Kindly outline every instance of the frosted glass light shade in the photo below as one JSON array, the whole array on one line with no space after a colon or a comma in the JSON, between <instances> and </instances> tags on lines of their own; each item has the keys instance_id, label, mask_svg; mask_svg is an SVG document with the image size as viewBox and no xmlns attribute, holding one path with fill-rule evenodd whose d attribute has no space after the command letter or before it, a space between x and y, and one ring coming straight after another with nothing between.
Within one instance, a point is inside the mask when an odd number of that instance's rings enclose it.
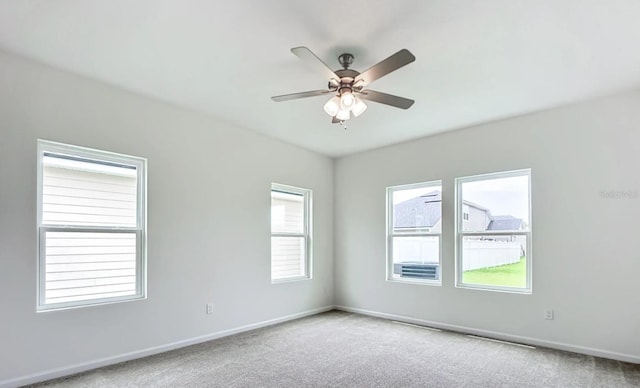
<instances>
[{"instance_id":1,"label":"frosted glass light shade","mask_svg":"<svg viewBox=\"0 0 640 388\"><path fill-rule=\"evenodd\" d=\"M367 109L367 105L360 99L356 97L356 101L352 109L352 111L355 117L357 117L361 114Z\"/></svg>"},{"instance_id":2,"label":"frosted glass light shade","mask_svg":"<svg viewBox=\"0 0 640 388\"><path fill-rule=\"evenodd\" d=\"M327 114L332 117L336 116L336 115L340 109L340 99L338 96L334 96L329 100L327 102L324 106L324 109Z\"/></svg>"},{"instance_id":3,"label":"frosted glass light shade","mask_svg":"<svg viewBox=\"0 0 640 388\"><path fill-rule=\"evenodd\" d=\"M341 106L343 110L351 110L356 101L355 97L351 92L347 90L342 93L340 99Z\"/></svg>"},{"instance_id":4,"label":"frosted glass light shade","mask_svg":"<svg viewBox=\"0 0 640 388\"><path fill-rule=\"evenodd\" d=\"M348 110L339 110L336 115L335 117L339 120L344 121L349 119L350 117L350 111Z\"/></svg>"}]
</instances>

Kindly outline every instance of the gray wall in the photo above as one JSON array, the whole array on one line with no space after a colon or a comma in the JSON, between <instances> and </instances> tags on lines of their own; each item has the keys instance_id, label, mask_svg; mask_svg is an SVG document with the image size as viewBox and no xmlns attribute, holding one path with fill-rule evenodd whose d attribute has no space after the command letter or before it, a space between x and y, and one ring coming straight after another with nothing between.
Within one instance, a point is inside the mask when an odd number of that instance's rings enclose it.
<instances>
[{"instance_id":1,"label":"gray wall","mask_svg":"<svg viewBox=\"0 0 640 388\"><path fill-rule=\"evenodd\" d=\"M336 161L230 125L217 119L184 110L0 52L0 345L0 384L15 378L49 376L79 365L243 327L336 304L355 309L542 341L547 344L640 362L640 289L637 280L640 270L640 252L635 226L640 216L640 173L640 93L631 93L440 135L343 158ZM36 138L57 141L145 157L149 159L148 300L36 314ZM454 177L532 167L533 215L533 295L523 295L458 289L454 287L453 184ZM441 287L385 282L385 187L391 185L443 179L443 283ZM269 253L269 194L271 181L314 189L314 280L271 285ZM556 320L543 320L543 309L555 308ZM205 315L205 303L214 303L214 315Z\"/></svg>"},{"instance_id":2,"label":"gray wall","mask_svg":"<svg viewBox=\"0 0 640 388\"><path fill-rule=\"evenodd\" d=\"M214 118L183 110L89 80L58 71L0 52L0 337L0 386L8 380L155 347L333 305L333 161L329 158L233 126ZM36 314L36 142L38 138L129 154L148 158L148 300ZM314 276L312 280L271 285L270 277L270 190L272 181L312 189L314 202ZM214 304L214 315L205 315L207 301Z\"/></svg>"},{"instance_id":3,"label":"gray wall","mask_svg":"<svg viewBox=\"0 0 640 388\"><path fill-rule=\"evenodd\" d=\"M342 158L336 161L335 260L336 305L385 316L402 316L452 327L480 330L499 336L572 349L640 362L640 251L637 222L640 217L640 172L640 93L635 92L452 132ZM454 178L522 168L532 168L533 295L468 290L454 287ZM442 287L385 282L385 187L439 179L443 181ZM607 198L601 192L610 190L630 192L616 198ZM554 308L556 320L544 320L544 308Z\"/></svg>"}]
</instances>

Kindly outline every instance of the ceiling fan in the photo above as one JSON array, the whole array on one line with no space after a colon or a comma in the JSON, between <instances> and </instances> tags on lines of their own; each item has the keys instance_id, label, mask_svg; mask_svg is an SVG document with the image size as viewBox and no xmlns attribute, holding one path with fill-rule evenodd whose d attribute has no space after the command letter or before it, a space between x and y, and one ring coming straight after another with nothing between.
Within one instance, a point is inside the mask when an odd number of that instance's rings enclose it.
<instances>
[{"instance_id":1,"label":"ceiling fan","mask_svg":"<svg viewBox=\"0 0 640 388\"><path fill-rule=\"evenodd\" d=\"M354 55L347 53L342 54L337 58L343 68L333 71L307 47L296 47L291 49L292 53L321 72L328 81L328 90L318 90L275 96L271 97L274 101L279 102L302 98L333 94L332 98L327 101L324 106L324 111L332 117L332 123L342 123L351 118L352 113L355 118L363 113L368 107L363 100L372 101L403 109L407 109L413 105L413 100L365 88L372 82L414 61L415 57L409 50L403 49L399 51L361 73L348 67L354 62Z\"/></svg>"}]
</instances>

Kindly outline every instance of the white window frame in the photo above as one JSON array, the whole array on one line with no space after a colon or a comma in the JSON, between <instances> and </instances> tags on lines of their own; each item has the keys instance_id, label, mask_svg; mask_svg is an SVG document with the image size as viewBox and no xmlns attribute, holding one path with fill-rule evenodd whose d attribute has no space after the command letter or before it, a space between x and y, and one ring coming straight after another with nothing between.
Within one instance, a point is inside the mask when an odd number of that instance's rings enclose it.
<instances>
[{"instance_id":1,"label":"white window frame","mask_svg":"<svg viewBox=\"0 0 640 388\"><path fill-rule=\"evenodd\" d=\"M146 170L147 159L72 145L38 139L37 145L37 231L38 235L37 306L36 312L40 312L81 307L144 299L146 298L146 267L147 263L146 246ZM137 225L133 227L91 226L56 224L43 224L42 220L43 206L43 158L47 154L55 154L91 160L96 160L111 163L135 166L137 173ZM132 295L56 303L45 303L46 261L46 247L45 236L47 232L69 232L134 233L136 237L136 292Z\"/></svg>"},{"instance_id":2,"label":"white window frame","mask_svg":"<svg viewBox=\"0 0 640 388\"><path fill-rule=\"evenodd\" d=\"M398 191L421 188L438 187L442 190L442 180L431 181L386 187L386 224L387 236L386 243L387 247L386 252L386 281L419 284L441 286L443 274L442 271L442 231L435 233L433 231L417 232L412 232L394 233L393 222L393 213L394 209L393 198L393 192ZM430 279L402 278L393 276L393 266L394 262L393 255L393 237L410 237L412 236L417 237L430 236L434 236L438 237L438 261L440 272L439 280Z\"/></svg>"},{"instance_id":3,"label":"white window frame","mask_svg":"<svg viewBox=\"0 0 640 388\"><path fill-rule=\"evenodd\" d=\"M490 173L458 178L455 179L456 217L455 229L456 235L456 244L455 248L456 264L456 279L455 286L461 288L527 294L532 294L532 222L531 183L531 169L522 169L509 171ZM526 230L508 231L472 231L467 232L463 231L463 209L462 186L465 183L503 178L516 177L519 176L528 176L528 227ZM465 236L473 236L475 235L484 236L488 235L501 236L506 236L521 235L526 236L526 287L523 288L517 287L486 285L463 283L463 270L462 243Z\"/></svg>"},{"instance_id":4,"label":"white window frame","mask_svg":"<svg viewBox=\"0 0 640 388\"><path fill-rule=\"evenodd\" d=\"M305 258L304 263L305 273L300 276L294 276L274 279L271 271L271 284L312 279L312 226L312 190L278 183L271 183L270 199L273 191L303 196L303 233L278 233L271 231L270 246L273 237L298 237L304 239ZM274 260L270 253L271 258L270 263Z\"/></svg>"}]
</instances>

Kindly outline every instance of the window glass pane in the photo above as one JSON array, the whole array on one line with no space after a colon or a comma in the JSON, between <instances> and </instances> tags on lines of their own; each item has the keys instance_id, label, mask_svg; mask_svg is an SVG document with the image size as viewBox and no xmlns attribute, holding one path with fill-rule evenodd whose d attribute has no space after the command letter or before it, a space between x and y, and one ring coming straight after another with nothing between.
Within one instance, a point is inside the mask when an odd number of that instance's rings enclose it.
<instances>
[{"instance_id":1,"label":"window glass pane","mask_svg":"<svg viewBox=\"0 0 640 388\"><path fill-rule=\"evenodd\" d=\"M525 288L527 279L526 250L527 239L525 235L476 235L462 237L462 283L469 284Z\"/></svg>"},{"instance_id":2,"label":"window glass pane","mask_svg":"<svg viewBox=\"0 0 640 388\"><path fill-rule=\"evenodd\" d=\"M39 225L38 278L39 282L38 311L42 311L141 298L146 295L144 254L145 246L145 160L141 158L38 140L39 181L38 192Z\"/></svg>"},{"instance_id":3,"label":"window glass pane","mask_svg":"<svg viewBox=\"0 0 640 388\"><path fill-rule=\"evenodd\" d=\"M442 215L441 206L442 199L441 186L424 187L407 189L398 189L392 191L393 214L393 233L412 232L417 232L440 233L441 229L441 219Z\"/></svg>"},{"instance_id":4,"label":"window glass pane","mask_svg":"<svg viewBox=\"0 0 640 388\"><path fill-rule=\"evenodd\" d=\"M401 236L392 238L393 278L405 278L424 279L439 280L440 276L440 267L439 236Z\"/></svg>"},{"instance_id":5,"label":"window glass pane","mask_svg":"<svg viewBox=\"0 0 640 388\"><path fill-rule=\"evenodd\" d=\"M286 193L278 191L272 191L271 198L271 229L272 233L304 233L304 198L303 194Z\"/></svg>"},{"instance_id":6,"label":"window glass pane","mask_svg":"<svg viewBox=\"0 0 640 388\"><path fill-rule=\"evenodd\" d=\"M305 264L306 262L305 251L306 253L305 244L306 240L305 237L271 237L271 267L272 279L281 279L285 278L305 276L306 272Z\"/></svg>"},{"instance_id":7,"label":"window glass pane","mask_svg":"<svg viewBox=\"0 0 640 388\"><path fill-rule=\"evenodd\" d=\"M516 176L467 182L461 183L462 213L462 232L529 230L529 180L528 175Z\"/></svg>"},{"instance_id":8,"label":"window glass pane","mask_svg":"<svg viewBox=\"0 0 640 388\"><path fill-rule=\"evenodd\" d=\"M136 251L137 241L135 232L110 233L98 232L45 232L45 300L47 304L132 295L136 295Z\"/></svg>"},{"instance_id":9,"label":"window glass pane","mask_svg":"<svg viewBox=\"0 0 640 388\"><path fill-rule=\"evenodd\" d=\"M42 190L42 223L46 225L73 225L119 227L137 227L137 172L135 167L114 165L86 160L74 159L49 155L43 157Z\"/></svg>"}]
</instances>

